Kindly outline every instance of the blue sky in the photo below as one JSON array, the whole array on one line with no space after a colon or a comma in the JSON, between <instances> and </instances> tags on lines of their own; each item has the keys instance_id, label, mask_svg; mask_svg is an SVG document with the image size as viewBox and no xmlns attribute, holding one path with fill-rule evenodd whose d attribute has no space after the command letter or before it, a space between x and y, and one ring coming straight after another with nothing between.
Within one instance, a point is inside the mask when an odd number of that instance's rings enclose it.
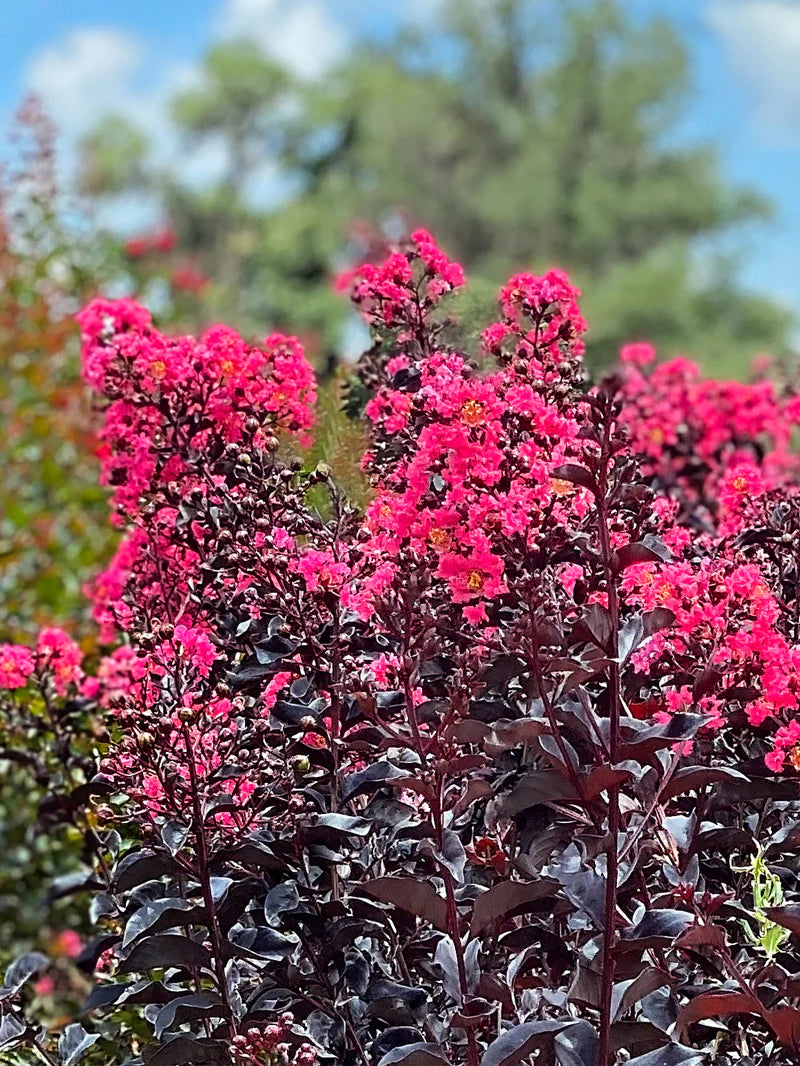
<instances>
[{"instance_id":1,"label":"blue sky","mask_svg":"<svg viewBox=\"0 0 800 1066\"><path fill-rule=\"evenodd\" d=\"M67 145L107 109L121 110L148 127L167 153L171 148L162 102L178 87L192 83L203 48L216 39L245 33L285 60L301 77L318 78L362 36L382 37L405 18L422 27L435 16L436 0L93 0L0 0L0 30L4 61L0 68L0 118L7 123L25 90L37 89L60 125ZM695 90L682 127L683 135L714 141L727 176L764 192L775 203L775 219L738 235L731 248L742 252L742 274L748 283L800 309L800 0L622 0L634 18L650 13L664 13L679 25L690 47ZM200 175L214 169L214 158L191 158L191 171Z\"/></svg>"}]
</instances>

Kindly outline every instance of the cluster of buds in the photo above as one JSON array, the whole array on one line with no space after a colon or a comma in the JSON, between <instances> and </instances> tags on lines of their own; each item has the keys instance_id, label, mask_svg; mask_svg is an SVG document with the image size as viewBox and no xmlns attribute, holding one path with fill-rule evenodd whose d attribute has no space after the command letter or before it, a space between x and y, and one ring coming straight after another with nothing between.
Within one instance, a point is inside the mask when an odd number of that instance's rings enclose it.
<instances>
[{"instance_id":1,"label":"cluster of buds","mask_svg":"<svg viewBox=\"0 0 800 1066\"><path fill-rule=\"evenodd\" d=\"M303 1043L293 1051L289 1039L294 1018L289 1011L279 1017L278 1021L262 1029L251 1027L244 1033L233 1038L232 1045L234 1063L238 1066L315 1066L317 1059L317 1051L308 1043Z\"/></svg>"}]
</instances>

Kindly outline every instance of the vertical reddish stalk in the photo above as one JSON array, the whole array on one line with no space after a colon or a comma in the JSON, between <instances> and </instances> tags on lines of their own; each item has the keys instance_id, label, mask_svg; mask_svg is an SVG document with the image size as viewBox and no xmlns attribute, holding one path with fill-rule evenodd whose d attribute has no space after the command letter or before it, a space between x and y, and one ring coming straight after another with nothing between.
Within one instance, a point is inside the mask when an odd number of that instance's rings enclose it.
<instances>
[{"instance_id":1,"label":"vertical reddish stalk","mask_svg":"<svg viewBox=\"0 0 800 1066\"><path fill-rule=\"evenodd\" d=\"M197 875L209 921L209 928L216 976L219 994L226 1011L226 1018L231 1039L238 1034L228 992L222 947L222 936L211 886L208 846L205 830L204 815L200 801L198 775L188 727L185 723L182 728L189 771L197 855Z\"/></svg>"},{"instance_id":2,"label":"vertical reddish stalk","mask_svg":"<svg viewBox=\"0 0 800 1066\"><path fill-rule=\"evenodd\" d=\"M598 529L601 552L606 581L611 632L610 636L608 684L610 730L609 741L609 762L614 767L618 758L621 706L621 685L619 655L619 604L615 576L611 564L612 551L610 539L607 503L610 459L609 444L612 418L610 401L605 414L603 443L601 452L597 495ZM613 783L608 789L608 843L601 966L600 1020L598 1066L606 1066L609 1060L615 961L614 955L616 935L617 886L619 861L618 838L620 827L619 786Z\"/></svg>"}]
</instances>

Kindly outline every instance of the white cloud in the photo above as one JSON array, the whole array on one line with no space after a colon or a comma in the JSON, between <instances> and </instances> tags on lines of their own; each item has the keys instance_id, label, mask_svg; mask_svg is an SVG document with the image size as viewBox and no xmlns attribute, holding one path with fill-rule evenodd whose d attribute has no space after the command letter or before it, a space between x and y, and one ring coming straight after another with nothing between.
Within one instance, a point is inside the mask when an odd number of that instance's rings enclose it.
<instances>
[{"instance_id":1,"label":"white cloud","mask_svg":"<svg viewBox=\"0 0 800 1066\"><path fill-rule=\"evenodd\" d=\"M198 82L200 75L197 64L178 60L158 66L155 78L152 74L153 59L141 40L117 28L86 25L73 29L61 39L46 46L34 55L26 71L25 87L40 97L47 112L59 128L67 172L75 166L74 154L77 141L100 119L110 114L123 116L141 128L150 142L155 160L161 163L169 162L187 183L198 186L218 178L225 168L225 157L220 145L208 144L190 153L182 151L169 114L169 101L176 92L190 88ZM121 215L131 223L122 228L136 228L133 219L139 209L146 215L152 209L148 203L127 204Z\"/></svg>"},{"instance_id":2,"label":"white cloud","mask_svg":"<svg viewBox=\"0 0 800 1066\"><path fill-rule=\"evenodd\" d=\"M48 112L64 131L70 132L85 129L104 114L123 106L131 100L131 80L142 62L143 50L139 39L114 27L85 26L72 30L63 38L46 46L34 56L28 68L26 78L27 88L40 96Z\"/></svg>"},{"instance_id":3,"label":"white cloud","mask_svg":"<svg viewBox=\"0 0 800 1066\"><path fill-rule=\"evenodd\" d=\"M334 19L325 3L319 0L225 0L217 22L219 36L225 38L244 37L260 45L266 53L281 61L300 78L314 80L322 76L346 53L349 38L342 25Z\"/></svg>"},{"instance_id":4,"label":"white cloud","mask_svg":"<svg viewBox=\"0 0 800 1066\"><path fill-rule=\"evenodd\" d=\"M444 7L444 0L401 0L399 7L399 17L403 22L420 27L431 27L436 25L440 18Z\"/></svg>"},{"instance_id":5,"label":"white cloud","mask_svg":"<svg viewBox=\"0 0 800 1066\"><path fill-rule=\"evenodd\" d=\"M752 93L754 113L753 117L759 128L772 135L796 137L800 116L800 4L795 0L710 0L706 10L707 23L721 39L731 68Z\"/></svg>"},{"instance_id":6,"label":"white cloud","mask_svg":"<svg viewBox=\"0 0 800 1066\"><path fill-rule=\"evenodd\" d=\"M224 143L210 140L187 151L171 121L169 103L176 93L196 85L202 77L200 56L195 60L159 55L153 44L116 26L78 25L33 55L24 74L25 89L36 93L60 129L65 175L74 171L76 147L82 135L108 114L122 115L147 133L156 163L168 165L187 185L197 188L212 183L224 174L228 161ZM211 25L208 42L243 37L254 42L304 80L320 78L347 53L349 41L344 22L334 16L328 0L218 0L216 15ZM259 203L275 202L284 193L285 179L270 163L253 177L251 195ZM148 204L132 203L121 213L126 219L134 217L137 210L151 210Z\"/></svg>"}]
</instances>

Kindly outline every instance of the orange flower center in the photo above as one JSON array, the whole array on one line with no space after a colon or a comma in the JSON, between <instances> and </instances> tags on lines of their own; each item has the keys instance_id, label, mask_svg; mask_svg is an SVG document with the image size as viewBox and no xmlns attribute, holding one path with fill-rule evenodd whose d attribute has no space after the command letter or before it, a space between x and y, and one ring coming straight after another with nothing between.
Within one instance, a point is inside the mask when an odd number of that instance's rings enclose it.
<instances>
[{"instance_id":1,"label":"orange flower center","mask_svg":"<svg viewBox=\"0 0 800 1066\"><path fill-rule=\"evenodd\" d=\"M568 495L573 489L572 483L560 478L551 478L550 483L551 489L555 495L560 496Z\"/></svg>"},{"instance_id":2,"label":"orange flower center","mask_svg":"<svg viewBox=\"0 0 800 1066\"><path fill-rule=\"evenodd\" d=\"M484 583L484 574L479 570L471 570L467 576L466 582L466 586L469 591L474 592L480 591L483 587Z\"/></svg>"},{"instance_id":3,"label":"orange flower center","mask_svg":"<svg viewBox=\"0 0 800 1066\"><path fill-rule=\"evenodd\" d=\"M159 381L164 379L166 375L166 365L163 360L157 359L151 365L151 373L154 378Z\"/></svg>"},{"instance_id":4,"label":"orange flower center","mask_svg":"<svg viewBox=\"0 0 800 1066\"><path fill-rule=\"evenodd\" d=\"M230 375L234 369L234 365L233 361L229 359L226 359L221 362L220 367L221 373L225 376Z\"/></svg>"},{"instance_id":5,"label":"orange flower center","mask_svg":"<svg viewBox=\"0 0 800 1066\"><path fill-rule=\"evenodd\" d=\"M484 422L484 404L476 400L472 399L465 402L462 408L461 415L462 421L467 425L472 427L480 425Z\"/></svg>"},{"instance_id":6,"label":"orange flower center","mask_svg":"<svg viewBox=\"0 0 800 1066\"><path fill-rule=\"evenodd\" d=\"M795 745L789 753L789 760L794 769L800 771L800 745Z\"/></svg>"},{"instance_id":7,"label":"orange flower center","mask_svg":"<svg viewBox=\"0 0 800 1066\"><path fill-rule=\"evenodd\" d=\"M656 444L660 444L664 442L665 436L664 431L659 427L654 427L649 434L651 441Z\"/></svg>"},{"instance_id":8,"label":"orange flower center","mask_svg":"<svg viewBox=\"0 0 800 1066\"><path fill-rule=\"evenodd\" d=\"M659 587L656 593L656 598L660 603L664 603L672 594L672 588L670 584L666 583Z\"/></svg>"},{"instance_id":9,"label":"orange flower center","mask_svg":"<svg viewBox=\"0 0 800 1066\"><path fill-rule=\"evenodd\" d=\"M449 533L445 530L438 527L434 527L429 531L428 538L430 544L434 547L443 549L448 547L451 539Z\"/></svg>"},{"instance_id":10,"label":"orange flower center","mask_svg":"<svg viewBox=\"0 0 800 1066\"><path fill-rule=\"evenodd\" d=\"M737 493L744 493L747 489L747 480L744 476L740 475L732 480L732 486Z\"/></svg>"}]
</instances>

